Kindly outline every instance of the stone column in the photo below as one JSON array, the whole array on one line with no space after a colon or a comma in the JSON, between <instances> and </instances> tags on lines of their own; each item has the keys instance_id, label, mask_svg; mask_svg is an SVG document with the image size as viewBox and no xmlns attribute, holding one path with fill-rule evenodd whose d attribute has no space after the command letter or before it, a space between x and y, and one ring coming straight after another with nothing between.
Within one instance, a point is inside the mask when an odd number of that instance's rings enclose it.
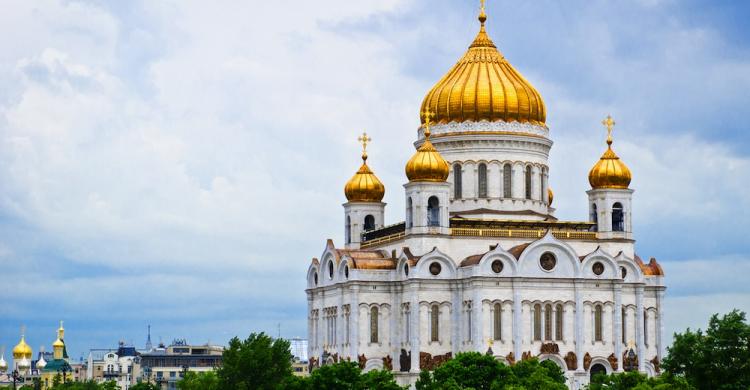
<instances>
[{"instance_id":1,"label":"stone column","mask_svg":"<svg viewBox=\"0 0 750 390\"><path fill-rule=\"evenodd\" d=\"M663 358L665 345L663 345L664 335L664 323L663 319L664 313L664 289L656 292L656 307L657 311L656 316L656 331L657 355L660 362Z\"/></svg>"},{"instance_id":2,"label":"stone column","mask_svg":"<svg viewBox=\"0 0 750 390\"><path fill-rule=\"evenodd\" d=\"M318 324L317 328L318 334L318 351L319 357L322 356L325 347L327 326L325 322L325 315L324 311L325 305L325 294L322 288L319 292L318 307ZM321 365L324 362L320 361Z\"/></svg>"},{"instance_id":3,"label":"stone column","mask_svg":"<svg viewBox=\"0 0 750 390\"><path fill-rule=\"evenodd\" d=\"M461 351L461 338L464 333L463 321L461 321L461 313L463 309L460 290L462 287L460 283L453 283L452 288L451 322L452 322L451 332L452 352L453 356L454 356Z\"/></svg>"},{"instance_id":4,"label":"stone column","mask_svg":"<svg viewBox=\"0 0 750 390\"><path fill-rule=\"evenodd\" d=\"M513 283L513 348L515 359L520 360L522 353L522 329L523 325L522 320L522 307L520 290L516 283Z\"/></svg>"},{"instance_id":5,"label":"stone column","mask_svg":"<svg viewBox=\"0 0 750 390\"><path fill-rule=\"evenodd\" d=\"M359 350L358 349L360 340L359 335L359 296L360 286L356 285L352 285L350 288L350 324L351 328L350 333L350 358L356 362L357 360Z\"/></svg>"},{"instance_id":6,"label":"stone column","mask_svg":"<svg viewBox=\"0 0 750 390\"><path fill-rule=\"evenodd\" d=\"M308 322L308 352L308 357L312 357L316 346L314 343L315 336L314 338L315 327L314 320L312 313L314 306L314 300L313 296L314 292L309 291L307 292ZM93 370L93 366L90 363L87 369L89 370Z\"/></svg>"},{"instance_id":7,"label":"stone column","mask_svg":"<svg viewBox=\"0 0 750 390\"><path fill-rule=\"evenodd\" d=\"M473 328L472 333L474 345L474 349L479 352L485 352L482 350L483 346L483 318L482 314L483 306L481 294L481 287L477 282L474 286L472 301L472 324Z\"/></svg>"},{"instance_id":8,"label":"stone column","mask_svg":"<svg viewBox=\"0 0 750 390\"><path fill-rule=\"evenodd\" d=\"M402 296L400 287L391 287L390 291L392 299L390 313L390 338L389 342L390 348L390 353L393 363L394 370L398 370L400 368L399 363L399 351L402 339L402 330L399 325L401 314L401 298Z\"/></svg>"},{"instance_id":9,"label":"stone column","mask_svg":"<svg viewBox=\"0 0 750 390\"><path fill-rule=\"evenodd\" d=\"M643 372L645 371L645 367L644 363L646 358L645 354L644 327L644 305L643 301L644 289L643 285L636 286L636 338L638 361L639 363L638 367L639 371Z\"/></svg>"},{"instance_id":10,"label":"stone column","mask_svg":"<svg viewBox=\"0 0 750 390\"><path fill-rule=\"evenodd\" d=\"M582 294L580 290L580 283L576 281L575 286L575 351L578 363L578 371L584 371L583 363L584 351L583 353L584 333L584 319L583 313L584 309L583 304Z\"/></svg>"},{"instance_id":11,"label":"stone column","mask_svg":"<svg viewBox=\"0 0 750 390\"><path fill-rule=\"evenodd\" d=\"M419 298L418 294L419 290L419 284L413 281L409 288L410 316L410 333L411 338L410 342L411 352L411 368L410 372L415 373L419 373L420 371L419 363L420 343L420 315Z\"/></svg>"},{"instance_id":12,"label":"stone column","mask_svg":"<svg viewBox=\"0 0 750 390\"><path fill-rule=\"evenodd\" d=\"M541 192L542 182L541 177L542 173L539 167L533 166L532 169L532 199L537 200L542 200L542 196Z\"/></svg>"},{"instance_id":13,"label":"stone column","mask_svg":"<svg viewBox=\"0 0 750 390\"><path fill-rule=\"evenodd\" d=\"M513 170L512 191L512 197L518 199L525 199L525 166L519 163L515 163L511 165Z\"/></svg>"},{"instance_id":14,"label":"stone column","mask_svg":"<svg viewBox=\"0 0 750 390\"><path fill-rule=\"evenodd\" d=\"M623 353L622 346L622 320L622 283L615 283L614 286L614 351L619 363L618 368L619 372L623 371L623 364L622 357Z\"/></svg>"}]
</instances>

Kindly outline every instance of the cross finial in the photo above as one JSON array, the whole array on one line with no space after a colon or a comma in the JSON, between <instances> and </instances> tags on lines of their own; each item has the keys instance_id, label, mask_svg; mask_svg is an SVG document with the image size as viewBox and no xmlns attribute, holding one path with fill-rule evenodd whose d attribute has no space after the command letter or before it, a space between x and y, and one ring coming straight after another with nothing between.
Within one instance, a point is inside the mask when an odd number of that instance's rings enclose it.
<instances>
[{"instance_id":1,"label":"cross finial","mask_svg":"<svg viewBox=\"0 0 750 390\"><path fill-rule=\"evenodd\" d=\"M612 144L612 135L613 127L614 127L616 123L609 114L601 123L607 128L607 144L610 145Z\"/></svg>"},{"instance_id":2,"label":"cross finial","mask_svg":"<svg viewBox=\"0 0 750 390\"><path fill-rule=\"evenodd\" d=\"M435 115L428 109L430 108L426 108L422 113L422 114L424 118L424 132L425 138L429 138L430 134L430 130L431 118Z\"/></svg>"},{"instance_id":3,"label":"cross finial","mask_svg":"<svg viewBox=\"0 0 750 390\"><path fill-rule=\"evenodd\" d=\"M363 160L366 160L367 158L366 148L368 143L372 141L372 139L368 136L366 132L363 132L361 136L358 137L358 141L362 144L362 156Z\"/></svg>"},{"instance_id":4,"label":"cross finial","mask_svg":"<svg viewBox=\"0 0 750 390\"><path fill-rule=\"evenodd\" d=\"M483 26L486 20L485 7L485 0L480 0L480 8L479 21Z\"/></svg>"}]
</instances>

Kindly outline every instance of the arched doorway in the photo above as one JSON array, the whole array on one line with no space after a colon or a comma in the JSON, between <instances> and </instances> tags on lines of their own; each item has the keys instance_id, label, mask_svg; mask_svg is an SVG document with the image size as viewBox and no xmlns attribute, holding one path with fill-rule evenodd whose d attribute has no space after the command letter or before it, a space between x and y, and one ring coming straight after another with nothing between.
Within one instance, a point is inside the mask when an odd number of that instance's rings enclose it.
<instances>
[{"instance_id":1,"label":"arched doorway","mask_svg":"<svg viewBox=\"0 0 750 390\"><path fill-rule=\"evenodd\" d=\"M598 364L593 364L590 369L590 379L592 379L597 375L601 373L601 374L605 374L608 372L603 364L597 363Z\"/></svg>"}]
</instances>

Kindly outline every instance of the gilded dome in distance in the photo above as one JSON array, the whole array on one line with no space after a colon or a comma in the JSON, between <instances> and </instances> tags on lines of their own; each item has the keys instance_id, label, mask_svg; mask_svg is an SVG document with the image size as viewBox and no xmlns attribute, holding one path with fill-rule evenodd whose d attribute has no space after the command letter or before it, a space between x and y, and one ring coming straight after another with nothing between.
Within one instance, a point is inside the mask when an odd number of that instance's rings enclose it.
<instances>
[{"instance_id":1,"label":"gilded dome in distance","mask_svg":"<svg viewBox=\"0 0 750 390\"><path fill-rule=\"evenodd\" d=\"M350 180L346 184L344 190L346 198L350 202L381 202L384 196L385 188L383 184L370 169L366 162L368 156L366 152L366 146L372 139L365 133L357 139L362 143L363 147L362 158L363 162L360 168Z\"/></svg>"},{"instance_id":2,"label":"gilded dome in distance","mask_svg":"<svg viewBox=\"0 0 750 390\"><path fill-rule=\"evenodd\" d=\"M554 198L554 193L551 188L552 187L548 187L547 191L548 195L548 206L551 206L553 202Z\"/></svg>"},{"instance_id":3,"label":"gilded dome in distance","mask_svg":"<svg viewBox=\"0 0 750 390\"><path fill-rule=\"evenodd\" d=\"M627 189L631 181L632 177L631 172L624 162L622 162L612 149L612 130L616 122L609 115L601 123L607 127L608 132L607 143L608 147L597 163L591 169L588 176L590 184L593 189Z\"/></svg>"},{"instance_id":4,"label":"gilded dome in distance","mask_svg":"<svg viewBox=\"0 0 750 390\"><path fill-rule=\"evenodd\" d=\"M15 360L24 358L31 359L33 353L32 349L25 341L25 337L22 332L21 339L18 344L14 347L12 351L13 359Z\"/></svg>"},{"instance_id":5,"label":"gilded dome in distance","mask_svg":"<svg viewBox=\"0 0 750 390\"><path fill-rule=\"evenodd\" d=\"M483 0L479 17L480 30L464 55L425 96L421 106L422 113L428 110L435 114L433 121L439 124L454 122L479 121L496 121L530 123L534 125L545 126L546 116L546 109L541 95L507 60L499 51L485 30L486 15ZM425 122L424 114L420 121Z\"/></svg>"},{"instance_id":6,"label":"gilded dome in distance","mask_svg":"<svg viewBox=\"0 0 750 390\"><path fill-rule=\"evenodd\" d=\"M405 167L405 173L410 182L445 182L448 177L450 168L448 164L434 147L430 141L430 121L433 114L429 111L422 114L422 117L425 118L424 129L425 140L408 162Z\"/></svg>"}]
</instances>

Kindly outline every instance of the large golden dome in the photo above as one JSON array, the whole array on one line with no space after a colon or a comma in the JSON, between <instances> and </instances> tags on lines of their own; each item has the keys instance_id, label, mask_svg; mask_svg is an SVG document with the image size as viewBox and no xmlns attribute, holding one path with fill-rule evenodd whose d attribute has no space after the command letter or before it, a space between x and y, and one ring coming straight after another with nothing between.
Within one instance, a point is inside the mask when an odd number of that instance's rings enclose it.
<instances>
[{"instance_id":1,"label":"large golden dome","mask_svg":"<svg viewBox=\"0 0 750 390\"><path fill-rule=\"evenodd\" d=\"M596 164L591 169L588 176L590 184L593 189L627 189L631 181L632 177L630 170L620 159L613 150L611 146L613 142L611 134L612 128L615 123L609 115L602 123L608 128L607 149Z\"/></svg>"},{"instance_id":2,"label":"large golden dome","mask_svg":"<svg viewBox=\"0 0 750 390\"><path fill-rule=\"evenodd\" d=\"M541 96L533 86L510 64L498 50L486 32L484 24L486 17L483 6L479 18L481 26L478 34L465 54L451 69L428 93L422 103L421 112L428 110L435 113L434 122L441 123L475 121L487 121L524 122L544 126L546 118L546 109ZM422 124L425 118L421 115Z\"/></svg>"},{"instance_id":3,"label":"large golden dome","mask_svg":"<svg viewBox=\"0 0 750 390\"><path fill-rule=\"evenodd\" d=\"M418 182L422 181L433 182L445 182L449 174L450 166L442 157L429 140L430 134L430 121L431 113L422 115L427 117L424 130L425 139L423 143L407 163L405 167L405 172L410 182Z\"/></svg>"},{"instance_id":4,"label":"large golden dome","mask_svg":"<svg viewBox=\"0 0 750 390\"><path fill-rule=\"evenodd\" d=\"M385 190L383 183L377 178L366 163L368 157L366 151L366 145L371 140L365 133L359 139L363 144L362 165L352 178L346 184L344 190L347 200L351 202L381 202L384 196Z\"/></svg>"},{"instance_id":5,"label":"large golden dome","mask_svg":"<svg viewBox=\"0 0 750 390\"><path fill-rule=\"evenodd\" d=\"M27 359L31 359L33 354L32 348L25 342L25 337L22 335L19 343L13 348L12 352L14 360L25 358Z\"/></svg>"}]
</instances>

